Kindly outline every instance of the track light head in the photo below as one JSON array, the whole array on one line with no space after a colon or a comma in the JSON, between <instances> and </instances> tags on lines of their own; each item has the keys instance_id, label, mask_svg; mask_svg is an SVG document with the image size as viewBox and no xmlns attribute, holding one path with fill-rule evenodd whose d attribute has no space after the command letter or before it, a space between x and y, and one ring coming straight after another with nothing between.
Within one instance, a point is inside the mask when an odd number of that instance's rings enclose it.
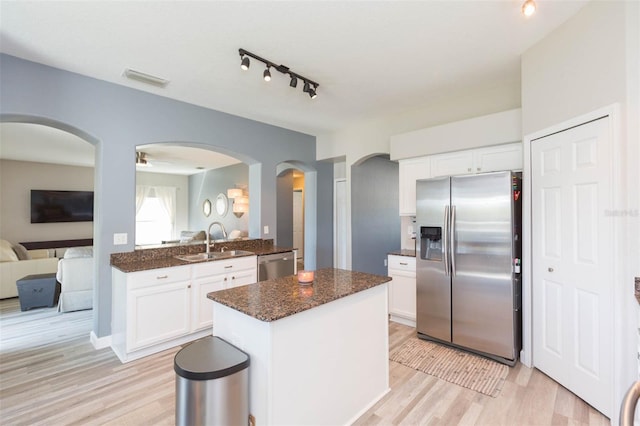
<instances>
[{"instance_id":1,"label":"track light head","mask_svg":"<svg viewBox=\"0 0 640 426\"><path fill-rule=\"evenodd\" d=\"M247 56L242 55L241 68L241 69L246 71L247 70L249 69L250 63L249 57Z\"/></svg>"},{"instance_id":2,"label":"track light head","mask_svg":"<svg viewBox=\"0 0 640 426\"><path fill-rule=\"evenodd\" d=\"M296 88L297 86L297 77L295 75L291 75L290 86L291 87Z\"/></svg>"},{"instance_id":3,"label":"track light head","mask_svg":"<svg viewBox=\"0 0 640 426\"><path fill-rule=\"evenodd\" d=\"M264 72L263 75L264 80L267 82L269 82L271 79L271 74L269 68L270 67L267 67Z\"/></svg>"},{"instance_id":4,"label":"track light head","mask_svg":"<svg viewBox=\"0 0 640 426\"><path fill-rule=\"evenodd\" d=\"M309 93L310 89L310 85L308 81L306 81L304 82L303 91L305 93Z\"/></svg>"},{"instance_id":5,"label":"track light head","mask_svg":"<svg viewBox=\"0 0 640 426\"><path fill-rule=\"evenodd\" d=\"M317 86L314 86L314 88L310 89L308 93L311 98L311 99L315 99L317 96L317 91L316 93Z\"/></svg>"}]
</instances>

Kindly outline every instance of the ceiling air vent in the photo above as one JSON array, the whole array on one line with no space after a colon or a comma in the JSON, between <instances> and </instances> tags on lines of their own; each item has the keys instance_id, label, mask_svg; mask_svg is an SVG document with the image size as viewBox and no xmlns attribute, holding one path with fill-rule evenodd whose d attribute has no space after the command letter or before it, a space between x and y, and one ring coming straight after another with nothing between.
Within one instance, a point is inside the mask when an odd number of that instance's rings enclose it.
<instances>
[{"instance_id":1,"label":"ceiling air vent","mask_svg":"<svg viewBox=\"0 0 640 426\"><path fill-rule=\"evenodd\" d=\"M135 80L158 87L166 87L170 80L165 79L145 73L128 68L124 70L124 74L127 78Z\"/></svg>"}]
</instances>

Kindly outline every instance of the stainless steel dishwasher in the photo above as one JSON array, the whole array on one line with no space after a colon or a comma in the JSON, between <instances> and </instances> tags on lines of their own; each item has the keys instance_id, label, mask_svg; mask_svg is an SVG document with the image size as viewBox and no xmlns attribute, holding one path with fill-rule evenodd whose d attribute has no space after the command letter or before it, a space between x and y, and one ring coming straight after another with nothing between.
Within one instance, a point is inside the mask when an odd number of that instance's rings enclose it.
<instances>
[{"instance_id":1,"label":"stainless steel dishwasher","mask_svg":"<svg viewBox=\"0 0 640 426\"><path fill-rule=\"evenodd\" d=\"M290 251L288 252L258 256L258 281L262 281L295 274L296 262L294 252Z\"/></svg>"}]
</instances>

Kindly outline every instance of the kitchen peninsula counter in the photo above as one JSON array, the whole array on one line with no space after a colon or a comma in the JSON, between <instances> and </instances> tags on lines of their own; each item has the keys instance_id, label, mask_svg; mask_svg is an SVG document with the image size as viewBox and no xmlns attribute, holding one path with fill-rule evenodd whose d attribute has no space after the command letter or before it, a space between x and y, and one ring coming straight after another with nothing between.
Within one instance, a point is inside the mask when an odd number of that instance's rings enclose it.
<instances>
[{"instance_id":1,"label":"kitchen peninsula counter","mask_svg":"<svg viewBox=\"0 0 640 426\"><path fill-rule=\"evenodd\" d=\"M259 425L276 425L285 424L308 425L326 424L339 425L351 424L389 391L387 283L390 277L329 268L316 271L313 285L300 285L295 275L207 294L213 304L213 334L235 345L250 356L250 411Z\"/></svg>"},{"instance_id":2,"label":"kitchen peninsula counter","mask_svg":"<svg viewBox=\"0 0 640 426\"><path fill-rule=\"evenodd\" d=\"M197 263L178 259L174 256L181 255L187 255L205 252L204 242L202 243L180 244L168 244L165 246L155 246L148 248L137 249L132 252L114 253L111 256L111 266L116 268L123 272L127 273L186 265ZM295 250L294 248L273 246L273 240L244 240L216 242L212 251L220 251L223 247L227 250L242 250L252 252L245 256L256 255L265 255L289 252ZM216 260L207 260L210 262Z\"/></svg>"}]
</instances>

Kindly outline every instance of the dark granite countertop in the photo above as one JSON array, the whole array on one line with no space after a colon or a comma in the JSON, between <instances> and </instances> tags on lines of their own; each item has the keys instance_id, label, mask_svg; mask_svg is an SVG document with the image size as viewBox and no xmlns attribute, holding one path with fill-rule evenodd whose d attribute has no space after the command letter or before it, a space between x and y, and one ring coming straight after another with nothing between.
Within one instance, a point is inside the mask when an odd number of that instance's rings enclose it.
<instances>
[{"instance_id":1,"label":"dark granite countertop","mask_svg":"<svg viewBox=\"0 0 640 426\"><path fill-rule=\"evenodd\" d=\"M315 279L312 285L299 285L296 274L289 276L219 291L207 294L208 298L259 320L267 322L275 321L379 285L391 280L390 277L346 270L328 268L315 271Z\"/></svg>"},{"instance_id":2,"label":"dark granite countertop","mask_svg":"<svg viewBox=\"0 0 640 426\"><path fill-rule=\"evenodd\" d=\"M157 247L124 253L115 253L111 255L111 266L112 266L126 273L171 267L194 264L199 262L191 262L178 259L174 256L179 255L201 253L205 251L204 244L170 245L166 247ZM248 241L238 241L220 242L215 245L213 251L219 251L224 247L230 250L245 250L257 255L264 255L288 252L295 249L288 247L282 247L274 246L272 240L250 240ZM202 262L212 262L218 260L203 260Z\"/></svg>"},{"instance_id":3,"label":"dark granite countertop","mask_svg":"<svg viewBox=\"0 0 640 426\"><path fill-rule=\"evenodd\" d=\"M402 250L392 251L387 254L392 255L394 255L410 257L416 257L416 251L411 249L400 249Z\"/></svg>"}]
</instances>

